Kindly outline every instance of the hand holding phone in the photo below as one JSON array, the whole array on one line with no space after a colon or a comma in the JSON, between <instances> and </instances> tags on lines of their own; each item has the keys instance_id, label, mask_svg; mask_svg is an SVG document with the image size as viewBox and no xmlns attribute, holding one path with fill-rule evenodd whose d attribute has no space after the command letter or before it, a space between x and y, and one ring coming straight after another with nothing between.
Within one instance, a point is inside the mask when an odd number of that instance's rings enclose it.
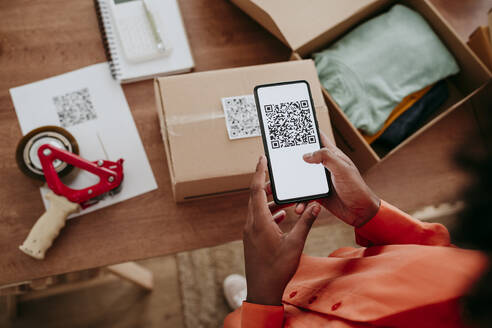
<instances>
[{"instance_id":1,"label":"hand holding phone","mask_svg":"<svg viewBox=\"0 0 492 328\"><path fill-rule=\"evenodd\" d=\"M268 166L274 201L278 204L284 204L296 202L303 202L328 196L330 192L329 172L321 165L310 165L303 160L303 154L317 151L321 149L319 131L309 85L306 81L295 81L255 86L254 93L262 134L265 153L268 159Z\"/></svg>"},{"instance_id":2,"label":"hand holding phone","mask_svg":"<svg viewBox=\"0 0 492 328\"><path fill-rule=\"evenodd\" d=\"M257 86L255 90L255 97L265 151L267 157L273 197L277 204L299 203L295 210L300 215L306 207L304 203L315 199L336 216L348 224L355 226L361 226L373 217L377 213L380 203L379 199L364 181L354 163L324 135L319 132L309 86L305 80Z\"/></svg>"},{"instance_id":3,"label":"hand holding phone","mask_svg":"<svg viewBox=\"0 0 492 328\"><path fill-rule=\"evenodd\" d=\"M243 233L243 238L247 287L247 302L266 305L281 305L285 288L297 269L307 236L313 224L321 209L319 204L315 203L309 204L290 231L284 233L275 221L275 215L268 203L267 196L270 190L265 183L265 178L267 166L266 158L261 155L252 180L250 191L250 197L246 222Z\"/></svg>"},{"instance_id":4,"label":"hand holding phone","mask_svg":"<svg viewBox=\"0 0 492 328\"><path fill-rule=\"evenodd\" d=\"M377 214L380 206L380 200L363 179L354 163L322 133L320 133L321 141L323 148L315 152L305 154L303 157L306 162L312 164L321 164L331 172L332 192L329 196L318 200L318 202L341 220L355 227L359 227L363 225ZM303 212L306 205L300 202L296 207L296 211L298 214Z\"/></svg>"}]
</instances>

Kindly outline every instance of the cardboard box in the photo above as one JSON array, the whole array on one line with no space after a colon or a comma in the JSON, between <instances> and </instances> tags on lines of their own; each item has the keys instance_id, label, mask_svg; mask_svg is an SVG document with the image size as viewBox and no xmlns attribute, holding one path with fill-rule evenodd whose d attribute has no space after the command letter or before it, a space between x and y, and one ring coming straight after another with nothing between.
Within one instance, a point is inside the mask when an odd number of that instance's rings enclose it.
<instances>
[{"instance_id":1,"label":"cardboard box","mask_svg":"<svg viewBox=\"0 0 492 328\"><path fill-rule=\"evenodd\" d=\"M448 101L435 113L434 117L452 110L455 104L462 100L490 80L490 73L471 50L465 45L428 0L362 0L340 1L310 0L308 5L303 1L265 0L230 0L251 16L293 50L292 59L310 58L311 53L324 49L357 25L386 11L394 4L400 3L414 9L423 16L450 51L455 57L461 69L458 75L447 79L450 87L450 96ZM399 151L407 144L408 139L388 153L377 153L363 138L361 134L350 122L344 113L325 90L322 91L329 109L337 144L356 164L361 171L365 171L379 162L384 157L391 156ZM431 118L426 125L433 123Z\"/></svg>"},{"instance_id":2,"label":"cardboard box","mask_svg":"<svg viewBox=\"0 0 492 328\"><path fill-rule=\"evenodd\" d=\"M489 28L485 26L480 26L471 34L467 43L468 45L482 61L486 65L491 72L492 70L492 47Z\"/></svg>"},{"instance_id":3,"label":"cardboard box","mask_svg":"<svg viewBox=\"0 0 492 328\"><path fill-rule=\"evenodd\" d=\"M305 60L194 73L185 75L157 78L154 83L157 106L175 200L182 201L243 191L247 190L259 156L264 153L261 137L256 137L233 140L229 139L220 98L252 94L256 85L281 81L304 80L309 82L320 130L325 132L333 141L333 136L327 108L324 100L314 64L312 60Z\"/></svg>"}]
</instances>

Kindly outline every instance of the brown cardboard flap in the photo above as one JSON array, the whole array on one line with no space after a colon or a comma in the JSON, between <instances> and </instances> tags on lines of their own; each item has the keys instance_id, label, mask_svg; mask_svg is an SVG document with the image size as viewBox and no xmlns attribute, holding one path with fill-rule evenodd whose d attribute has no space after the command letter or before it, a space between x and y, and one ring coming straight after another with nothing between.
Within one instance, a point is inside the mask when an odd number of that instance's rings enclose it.
<instances>
[{"instance_id":1,"label":"brown cardboard flap","mask_svg":"<svg viewBox=\"0 0 492 328\"><path fill-rule=\"evenodd\" d=\"M253 18L265 28L285 44L289 45L288 41L287 41L270 15L254 1L234 0L230 0L237 6L251 17Z\"/></svg>"},{"instance_id":2,"label":"brown cardboard flap","mask_svg":"<svg viewBox=\"0 0 492 328\"><path fill-rule=\"evenodd\" d=\"M401 3L410 7L417 11L422 15L437 34L441 40L452 53L459 64L461 71L457 76L453 77L454 83L463 94L469 94L487 82L492 77L486 67L472 51L463 43L459 37L449 24L444 19L434 6L429 1L413 0L403 0Z\"/></svg>"},{"instance_id":3,"label":"brown cardboard flap","mask_svg":"<svg viewBox=\"0 0 492 328\"><path fill-rule=\"evenodd\" d=\"M471 34L467 43L468 45L489 69L489 71L492 71L492 43L490 42L489 31L489 27L480 26Z\"/></svg>"},{"instance_id":4,"label":"brown cardboard flap","mask_svg":"<svg viewBox=\"0 0 492 328\"><path fill-rule=\"evenodd\" d=\"M257 21L291 48L296 51L303 47L353 16L357 16L365 11L367 7L376 3L387 2L383 0L361 0L339 1L320 0L298 1L272 0L230 0L234 3Z\"/></svg>"}]
</instances>

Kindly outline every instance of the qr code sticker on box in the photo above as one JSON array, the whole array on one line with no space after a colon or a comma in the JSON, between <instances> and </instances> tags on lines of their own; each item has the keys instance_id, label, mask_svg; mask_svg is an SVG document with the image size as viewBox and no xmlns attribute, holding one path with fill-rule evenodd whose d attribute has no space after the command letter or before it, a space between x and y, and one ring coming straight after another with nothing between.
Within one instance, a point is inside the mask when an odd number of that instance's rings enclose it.
<instances>
[{"instance_id":1,"label":"qr code sticker on box","mask_svg":"<svg viewBox=\"0 0 492 328\"><path fill-rule=\"evenodd\" d=\"M60 123L62 127L68 127L96 119L97 117L89 92L88 88L84 88L79 90L71 92L58 96L53 97L53 101L57 112Z\"/></svg>"},{"instance_id":2,"label":"qr code sticker on box","mask_svg":"<svg viewBox=\"0 0 492 328\"><path fill-rule=\"evenodd\" d=\"M279 148L297 146L307 144L312 144L316 142L316 134L311 111L307 100L302 100L298 101L288 102L277 104L271 104L263 106L266 118L266 124L269 130L271 147L274 149Z\"/></svg>"},{"instance_id":3,"label":"qr code sticker on box","mask_svg":"<svg viewBox=\"0 0 492 328\"><path fill-rule=\"evenodd\" d=\"M231 139L236 139L259 136L261 135L255 101L253 95L245 95L243 96L239 96L222 98L222 103L225 115L226 124L230 140Z\"/></svg>"}]
</instances>

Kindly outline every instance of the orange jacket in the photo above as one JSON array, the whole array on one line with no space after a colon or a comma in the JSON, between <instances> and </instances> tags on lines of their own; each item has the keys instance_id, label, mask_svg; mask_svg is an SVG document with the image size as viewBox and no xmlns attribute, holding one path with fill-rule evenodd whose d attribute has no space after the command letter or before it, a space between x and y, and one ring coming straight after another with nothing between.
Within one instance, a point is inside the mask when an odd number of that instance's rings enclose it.
<instances>
[{"instance_id":1,"label":"orange jacket","mask_svg":"<svg viewBox=\"0 0 492 328\"><path fill-rule=\"evenodd\" d=\"M314 257L303 255L296 273L287 286L283 295L283 306L265 306L244 302L242 307L229 315L224 322L225 327L366 327L410 327L415 328L464 327L460 315L459 299L488 265L486 257L480 252L456 248L450 244L450 238L447 229L440 224L422 223L383 201L377 215L362 227L355 230L357 244L366 248L340 248L326 258Z\"/></svg>"}]
</instances>

